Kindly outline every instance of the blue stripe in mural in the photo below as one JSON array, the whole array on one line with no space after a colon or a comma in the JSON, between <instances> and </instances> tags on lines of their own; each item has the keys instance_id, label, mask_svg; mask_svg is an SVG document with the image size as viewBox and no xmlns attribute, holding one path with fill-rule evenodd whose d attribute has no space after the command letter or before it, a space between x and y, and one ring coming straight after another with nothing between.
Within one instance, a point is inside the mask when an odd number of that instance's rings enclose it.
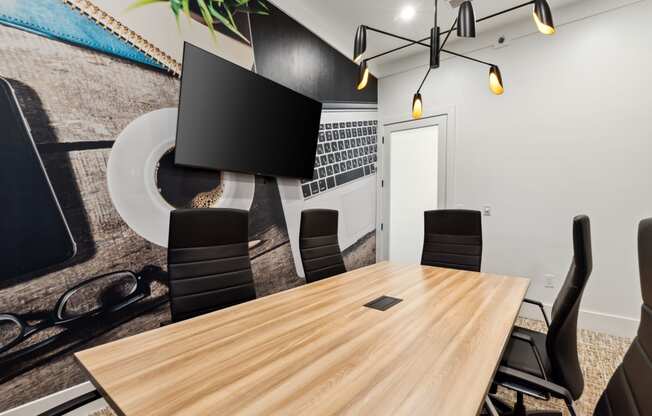
<instances>
[{"instance_id":1,"label":"blue stripe in mural","mask_svg":"<svg viewBox=\"0 0 652 416\"><path fill-rule=\"evenodd\" d=\"M46 37L59 40L86 47L157 68L164 68L159 63L108 30L102 27L86 16L59 0L0 0L0 23L28 31Z\"/></svg>"}]
</instances>

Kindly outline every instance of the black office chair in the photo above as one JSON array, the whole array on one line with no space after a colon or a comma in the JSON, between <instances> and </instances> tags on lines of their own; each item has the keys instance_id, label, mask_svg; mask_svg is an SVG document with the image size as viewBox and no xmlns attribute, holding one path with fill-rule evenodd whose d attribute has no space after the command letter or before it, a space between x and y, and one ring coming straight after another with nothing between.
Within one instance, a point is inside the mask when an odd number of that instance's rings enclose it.
<instances>
[{"instance_id":1,"label":"black office chair","mask_svg":"<svg viewBox=\"0 0 652 416\"><path fill-rule=\"evenodd\" d=\"M256 298L248 246L248 212L228 209L182 209L172 211L170 218L168 253L168 265L172 321L176 322L254 299Z\"/></svg>"},{"instance_id":2,"label":"black office chair","mask_svg":"<svg viewBox=\"0 0 652 416\"><path fill-rule=\"evenodd\" d=\"M639 226L638 239L638 249L640 277L643 301L640 324L637 335L625 356L621 365L617 369L600 399L594 412L594 416L647 416L652 415L652 218L641 221Z\"/></svg>"},{"instance_id":3,"label":"black office chair","mask_svg":"<svg viewBox=\"0 0 652 416\"><path fill-rule=\"evenodd\" d=\"M511 409L503 402L494 397L493 400L501 414L523 416L531 414L544 415L562 415L558 412L528 412L524 405L524 394L547 401L552 397L564 400L572 415L577 415L572 403L582 395L584 382L577 351L577 321L581 298L586 284L592 270L592 258L590 228L590 222L587 216L581 215L573 219L573 260L565 281L553 305L550 322L541 303L527 299L524 301L537 305L541 310L548 328L547 334L519 327L515 327L495 378L495 383L517 392L517 402Z\"/></svg>"},{"instance_id":4,"label":"black office chair","mask_svg":"<svg viewBox=\"0 0 652 416\"><path fill-rule=\"evenodd\" d=\"M321 209L304 210L301 215L300 232L300 252L307 284L346 272L345 266L338 242L338 211Z\"/></svg>"},{"instance_id":5,"label":"black office chair","mask_svg":"<svg viewBox=\"0 0 652 416\"><path fill-rule=\"evenodd\" d=\"M481 215L480 211L460 210L435 210L424 212L424 240L421 264L423 265L479 272L481 268L482 250L482 230Z\"/></svg>"}]
</instances>

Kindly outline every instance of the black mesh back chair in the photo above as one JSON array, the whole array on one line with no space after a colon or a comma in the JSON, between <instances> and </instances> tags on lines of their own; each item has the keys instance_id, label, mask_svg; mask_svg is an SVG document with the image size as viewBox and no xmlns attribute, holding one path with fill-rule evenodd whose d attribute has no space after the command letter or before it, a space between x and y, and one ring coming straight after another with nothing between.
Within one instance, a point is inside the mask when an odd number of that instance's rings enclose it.
<instances>
[{"instance_id":1,"label":"black mesh back chair","mask_svg":"<svg viewBox=\"0 0 652 416\"><path fill-rule=\"evenodd\" d=\"M482 250L482 232L481 215L480 211L460 210L435 210L424 212L424 241L421 264L423 265L479 272L481 268Z\"/></svg>"},{"instance_id":2,"label":"black mesh back chair","mask_svg":"<svg viewBox=\"0 0 652 416\"><path fill-rule=\"evenodd\" d=\"M637 336L626 354L622 363L616 371L599 401L594 413L595 416L647 416L652 415L652 218L641 221L639 226L638 247L640 277L643 301L640 324Z\"/></svg>"},{"instance_id":3,"label":"black mesh back chair","mask_svg":"<svg viewBox=\"0 0 652 416\"><path fill-rule=\"evenodd\" d=\"M301 215L300 234L300 253L307 283L310 283L346 272L345 266L338 242L338 211L321 209L304 210Z\"/></svg>"},{"instance_id":4,"label":"black mesh back chair","mask_svg":"<svg viewBox=\"0 0 652 416\"><path fill-rule=\"evenodd\" d=\"M517 392L517 401L512 414L517 415L527 415L523 400L523 393L547 401L551 396L565 401L571 413L574 414L573 401L580 397L584 388L584 382L577 351L577 322L582 294L592 270L592 260L590 222L587 216L581 215L573 219L573 259L564 283L553 305L551 318L549 322L541 303L527 299L524 301L539 306L548 327L547 334L519 327L514 328L512 336L503 356L496 378L498 384ZM545 413L553 415L559 413Z\"/></svg>"},{"instance_id":5,"label":"black mesh back chair","mask_svg":"<svg viewBox=\"0 0 652 416\"><path fill-rule=\"evenodd\" d=\"M251 300L256 298L248 249L248 215L246 211L223 209L181 209L172 212L170 218L168 253L168 264L172 321L175 322Z\"/></svg>"}]
</instances>

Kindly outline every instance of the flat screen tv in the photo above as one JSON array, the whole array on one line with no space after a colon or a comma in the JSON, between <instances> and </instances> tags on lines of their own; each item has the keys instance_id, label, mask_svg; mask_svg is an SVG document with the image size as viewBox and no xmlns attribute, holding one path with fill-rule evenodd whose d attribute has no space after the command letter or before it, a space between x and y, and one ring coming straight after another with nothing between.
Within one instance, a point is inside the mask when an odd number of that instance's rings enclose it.
<instances>
[{"instance_id":1,"label":"flat screen tv","mask_svg":"<svg viewBox=\"0 0 652 416\"><path fill-rule=\"evenodd\" d=\"M313 175L314 164L322 107L321 103L294 91L186 42L184 47L175 154L175 164L190 167L250 173L268 176L278 176L310 179Z\"/></svg>"}]
</instances>

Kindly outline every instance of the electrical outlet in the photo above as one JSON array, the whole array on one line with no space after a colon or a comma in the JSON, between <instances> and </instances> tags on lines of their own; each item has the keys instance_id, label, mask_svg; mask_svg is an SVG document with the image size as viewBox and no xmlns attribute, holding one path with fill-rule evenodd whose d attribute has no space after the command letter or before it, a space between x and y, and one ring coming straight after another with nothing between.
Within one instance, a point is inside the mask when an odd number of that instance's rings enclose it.
<instances>
[{"instance_id":1,"label":"electrical outlet","mask_svg":"<svg viewBox=\"0 0 652 416\"><path fill-rule=\"evenodd\" d=\"M544 287L548 289L554 289L556 286L556 276L552 274L548 274L544 275Z\"/></svg>"},{"instance_id":2,"label":"electrical outlet","mask_svg":"<svg viewBox=\"0 0 652 416\"><path fill-rule=\"evenodd\" d=\"M482 211L484 216L491 216L492 214L492 208L490 205L486 205L482 207Z\"/></svg>"}]
</instances>

